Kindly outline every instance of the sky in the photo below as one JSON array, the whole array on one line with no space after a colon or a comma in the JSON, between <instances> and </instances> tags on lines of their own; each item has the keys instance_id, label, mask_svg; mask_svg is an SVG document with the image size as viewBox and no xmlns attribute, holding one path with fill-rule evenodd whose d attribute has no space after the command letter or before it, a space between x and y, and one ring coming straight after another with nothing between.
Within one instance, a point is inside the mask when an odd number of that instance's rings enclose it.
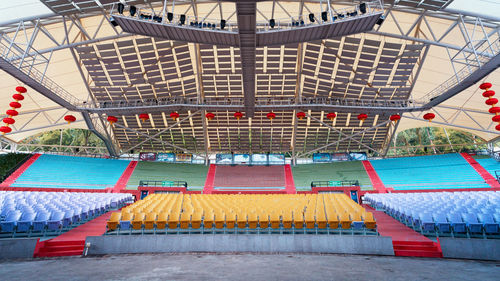
<instances>
[{"instance_id":1,"label":"sky","mask_svg":"<svg viewBox=\"0 0 500 281\"><path fill-rule=\"evenodd\" d=\"M47 14L52 12L39 0L0 0L0 24L6 22L20 18ZM500 0L454 0L449 6L449 8L460 10L468 11L479 14L483 14L494 17L500 18L499 11L500 13Z\"/></svg>"}]
</instances>

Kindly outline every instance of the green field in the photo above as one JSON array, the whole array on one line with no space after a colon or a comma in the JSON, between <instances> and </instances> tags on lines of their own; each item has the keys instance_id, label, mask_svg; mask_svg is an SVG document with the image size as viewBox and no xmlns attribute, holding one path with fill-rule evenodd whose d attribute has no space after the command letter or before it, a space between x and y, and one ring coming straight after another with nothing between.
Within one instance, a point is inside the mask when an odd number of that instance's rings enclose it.
<instances>
[{"instance_id":1,"label":"green field","mask_svg":"<svg viewBox=\"0 0 500 281\"><path fill-rule=\"evenodd\" d=\"M361 161L347 161L345 162L341 162L318 164L305 164L292 167L295 185L297 189L310 188L310 186L312 181L327 181L334 180L332 181L347 180L359 180L362 190L372 190L371 182L363 166Z\"/></svg>"},{"instance_id":2,"label":"green field","mask_svg":"<svg viewBox=\"0 0 500 281\"><path fill-rule=\"evenodd\" d=\"M208 166L203 165L191 164L163 163L159 162L139 162L127 184L127 189L137 189L140 180L174 181L186 181L188 184L188 188L200 188L204 186L208 170Z\"/></svg>"}]
</instances>

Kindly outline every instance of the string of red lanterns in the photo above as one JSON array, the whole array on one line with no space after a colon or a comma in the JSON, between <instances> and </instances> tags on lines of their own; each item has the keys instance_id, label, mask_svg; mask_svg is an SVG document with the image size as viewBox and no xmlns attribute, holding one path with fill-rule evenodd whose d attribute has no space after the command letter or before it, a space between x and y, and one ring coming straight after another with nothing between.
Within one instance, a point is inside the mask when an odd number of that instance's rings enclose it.
<instances>
[{"instance_id":1,"label":"string of red lanterns","mask_svg":"<svg viewBox=\"0 0 500 281\"><path fill-rule=\"evenodd\" d=\"M479 87L481 89L485 91L482 93L483 97L487 98L487 99L484 104L491 106L491 108L487 111L490 113L496 115L492 117L492 121L495 122L499 123L495 128L498 131L500 131L500 114L499 116L500 111L500 107L496 107L497 102L498 104L498 99L492 97L495 95L495 91L491 90L492 84L488 82L484 82L486 83L482 83Z\"/></svg>"},{"instance_id":2,"label":"string of red lanterns","mask_svg":"<svg viewBox=\"0 0 500 281\"><path fill-rule=\"evenodd\" d=\"M4 134L12 132L12 128L9 126L14 124L15 123L15 119L11 117L13 117L17 116L19 114L17 110L15 110L21 108L21 103L18 102L24 100L24 96L22 94L27 92L26 88L22 86L17 86L15 89L17 93L13 94L12 97L15 101L9 103L10 109L6 111L7 117L2 120L4 122L5 126L0 127L0 131L3 135Z\"/></svg>"}]
</instances>

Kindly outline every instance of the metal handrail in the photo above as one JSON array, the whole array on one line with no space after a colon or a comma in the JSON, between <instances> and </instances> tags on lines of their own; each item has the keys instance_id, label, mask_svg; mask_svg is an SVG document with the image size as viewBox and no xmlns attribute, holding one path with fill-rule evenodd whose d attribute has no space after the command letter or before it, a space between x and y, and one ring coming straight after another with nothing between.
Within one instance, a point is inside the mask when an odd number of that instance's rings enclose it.
<instances>
[{"instance_id":1,"label":"metal handrail","mask_svg":"<svg viewBox=\"0 0 500 281\"><path fill-rule=\"evenodd\" d=\"M139 187L186 187L187 189L188 185L186 181L172 181L166 180L162 181L152 180L140 180L139 183ZM166 182L172 183L172 185L170 186L165 186L164 183Z\"/></svg>"},{"instance_id":2,"label":"metal handrail","mask_svg":"<svg viewBox=\"0 0 500 281\"><path fill-rule=\"evenodd\" d=\"M311 187L330 187L343 186L341 187L348 186L360 186L358 180L344 180L340 181L312 181L311 183ZM338 184L332 185L332 183L333 183L340 183L337 185Z\"/></svg>"}]
</instances>

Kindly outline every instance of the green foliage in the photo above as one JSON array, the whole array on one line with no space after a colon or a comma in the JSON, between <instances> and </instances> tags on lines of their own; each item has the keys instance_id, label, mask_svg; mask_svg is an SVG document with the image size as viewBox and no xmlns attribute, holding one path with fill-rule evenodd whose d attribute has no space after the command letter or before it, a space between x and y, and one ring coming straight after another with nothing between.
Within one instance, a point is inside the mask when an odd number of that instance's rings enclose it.
<instances>
[{"instance_id":1,"label":"green foliage","mask_svg":"<svg viewBox=\"0 0 500 281\"><path fill-rule=\"evenodd\" d=\"M420 127L406 130L398 133L396 140L396 149L391 148L395 146L392 141L388 156L415 155L433 154L435 148L437 153L448 153L472 150L486 149L485 140L471 133L453 129L446 129L438 127ZM449 140L448 139L446 134L448 134Z\"/></svg>"},{"instance_id":2,"label":"green foliage","mask_svg":"<svg viewBox=\"0 0 500 281\"><path fill-rule=\"evenodd\" d=\"M5 174L7 172L14 167L25 158L29 156L26 154L7 153L9 154L4 154L0 155L0 177L3 177Z\"/></svg>"},{"instance_id":3,"label":"green foliage","mask_svg":"<svg viewBox=\"0 0 500 281\"><path fill-rule=\"evenodd\" d=\"M55 130L38 134L25 139L20 143L25 143L47 145L54 145L77 146L100 147L105 146L102 140L88 130L82 129L66 129L62 130Z\"/></svg>"}]
</instances>

